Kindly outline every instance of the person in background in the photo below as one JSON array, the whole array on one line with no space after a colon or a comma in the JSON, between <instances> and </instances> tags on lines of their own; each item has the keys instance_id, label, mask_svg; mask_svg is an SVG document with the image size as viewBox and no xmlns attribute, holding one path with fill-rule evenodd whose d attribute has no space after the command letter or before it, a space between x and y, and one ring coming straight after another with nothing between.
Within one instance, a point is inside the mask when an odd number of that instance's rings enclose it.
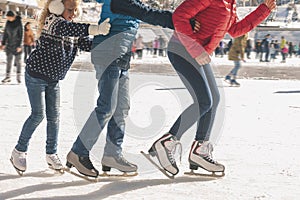
<instances>
[{"instance_id":1,"label":"person in background","mask_svg":"<svg viewBox=\"0 0 300 200\"><path fill-rule=\"evenodd\" d=\"M228 59L233 61L234 63L234 67L230 72L230 73L226 75L225 80L227 82L231 84L231 86L240 86L240 82L239 84L236 80L237 73L241 66L241 61L245 62L244 56L247 43L247 38L248 38L247 34L246 34L234 39L233 44L230 50L228 55Z\"/></svg>"},{"instance_id":2,"label":"person in background","mask_svg":"<svg viewBox=\"0 0 300 200\"><path fill-rule=\"evenodd\" d=\"M7 20L5 27L3 36L1 49L5 49L6 55L6 76L2 81L2 83L7 83L11 82L11 71L12 67L13 57L15 57L14 63L15 63L17 70L17 74L16 78L18 83L21 83L21 61L22 49L23 29L21 19L21 17L16 14L16 13L12 11L8 11L6 14Z\"/></svg>"},{"instance_id":3,"label":"person in background","mask_svg":"<svg viewBox=\"0 0 300 200\"><path fill-rule=\"evenodd\" d=\"M143 55L143 47L144 49L143 39L142 35L139 34L135 41L136 48L136 52L138 57L138 59L142 59Z\"/></svg>"},{"instance_id":4,"label":"person in background","mask_svg":"<svg viewBox=\"0 0 300 200\"><path fill-rule=\"evenodd\" d=\"M31 28L31 24L32 23L28 22L24 25L24 38L23 42L24 50L24 63L26 63L26 61L31 52L33 47L34 47L35 37L34 39L34 34Z\"/></svg>"}]
</instances>

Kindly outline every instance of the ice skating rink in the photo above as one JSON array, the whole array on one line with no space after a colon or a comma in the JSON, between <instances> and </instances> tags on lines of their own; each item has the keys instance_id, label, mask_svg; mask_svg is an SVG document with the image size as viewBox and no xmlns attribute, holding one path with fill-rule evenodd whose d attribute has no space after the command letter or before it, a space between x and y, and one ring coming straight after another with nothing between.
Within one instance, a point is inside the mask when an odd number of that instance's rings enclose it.
<instances>
[{"instance_id":1,"label":"ice skating rink","mask_svg":"<svg viewBox=\"0 0 300 200\"><path fill-rule=\"evenodd\" d=\"M230 87L218 77L218 84L222 98L211 141L216 144L213 154L215 159L226 166L225 177L220 179L204 178L195 178L182 175L188 168L188 152L194 136L195 127L191 128L182 139L183 149L183 156L180 165L180 172L176 179L169 180L147 162L140 154L141 150L147 151L153 141L166 132L182 110L191 103L191 99L176 75L163 75L132 72L130 82L131 108L127 122L127 132L123 147L127 159L138 164L139 168L139 175L133 178L123 179L105 179L97 183L91 183L67 173L60 175L47 168L45 154L46 122L42 122L31 139L27 157L28 168L23 177L19 176L11 165L9 159L12 150L15 146L23 124L29 114L30 110L24 79L21 85L15 84L14 75L11 85L0 85L0 118L1 136L0 143L1 147L0 156L0 199L61 199L65 200L98 199L197 199L220 200L247 199L294 200L299 199L300 157L300 80L269 80L241 79L239 88ZM63 163L65 163L66 156L83 124L94 107L97 96L94 72L70 71L65 80L61 82L61 115L58 152ZM100 164L105 136L104 131L91 153L93 162L97 168L102 169ZM1 65L1 74L4 74L5 67Z\"/></svg>"}]
</instances>

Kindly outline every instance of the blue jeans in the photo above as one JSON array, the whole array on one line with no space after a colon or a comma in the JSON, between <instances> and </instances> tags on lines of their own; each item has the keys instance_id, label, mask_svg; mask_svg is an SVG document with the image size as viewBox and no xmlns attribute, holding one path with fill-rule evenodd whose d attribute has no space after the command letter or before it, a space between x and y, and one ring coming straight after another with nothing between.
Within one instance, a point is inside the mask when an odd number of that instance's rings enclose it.
<instances>
[{"instance_id":1,"label":"blue jeans","mask_svg":"<svg viewBox=\"0 0 300 200\"><path fill-rule=\"evenodd\" d=\"M208 64L201 66L194 60L186 50L184 46L178 42L173 42L172 38L169 43L168 50L168 56L172 65L178 74L193 99L193 103L184 110L177 119L171 128L169 133L177 137L179 140L185 132L195 123L197 123L197 129L195 137L195 140L200 141L209 141L211 132L214 122L217 108L220 100L220 96L211 66Z\"/></svg>"},{"instance_id":2,"label":"blue jeans","mask_svg":"<svg viewBox=\"0 0 300 200\"><path fill-rule=\"evenodd\" d=\"M230 75L231 73L234 77L237 76L238 70L240 69L241 65L241 61L239 60L235 60L234 63L234 68L231 70Z\"/></svg>"},{"instance_id":3,"label":"blue jeans","mask_svg":"<svg viewBox=\"0 0 300 200\"><path fill-rule=\"evenodd\" d=\"M72 151L78 155L83 156L88 156L89 152L97 141L100 134L107 123L108 123L107 130L106 144L104 150L104 155L109 156L119 156L122 152L122 145L125 132L125 119L128 114L130 101L129 100L129 80L128 71L120 69L115 62L106 69L95 65L95 67L98 79L98 86L99 96L97 102L97 106L89 117L72 147Z\"/></svg>"},{"instance_id":4,"label":"blue jeans","mask_svg":"<svg viewBox=\"0 0 300 200\"><path fill-rule=\"evenodd\" d=\"M57 152L57 140L59 125L59 118L60 96L60 89L58 81L48 82L41 79L32 77L25 71L25 81L31 107L31 114L25 122L22 129L18 142L15 148L19 151L26 152L28 148L30 138L37 127L43 119L45 110L46 110L47 124L46 154L53 154Z\"/></svg>"}]
</instances>

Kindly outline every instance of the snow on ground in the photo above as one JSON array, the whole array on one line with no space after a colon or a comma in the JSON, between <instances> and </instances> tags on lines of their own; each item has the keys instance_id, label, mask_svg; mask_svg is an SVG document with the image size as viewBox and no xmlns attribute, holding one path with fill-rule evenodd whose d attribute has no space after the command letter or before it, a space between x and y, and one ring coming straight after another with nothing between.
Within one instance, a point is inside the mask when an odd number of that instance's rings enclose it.
<instances>
[{"instance_id":1,"label":"snow on ground","mask_svg":"<svg viewBox=\"0 0 300 200\"><path fill-rule=\"evenodd\" d=\"M18 176L9 161L10 154L15 145L22 126L29 113L28 101L24 83L18 85L13 83L9 85L0 85L0 125L1 129L0 174L0 199L63 199L67 200L86 199L205 199L213 200L252 199L283 199L293 200L299 199L300 155L300 80L240 80L242 86L238 88L229 87L220 80L218 84L223 97L213 137L216 144L214 153L214 157L226 166L226 176L220 179L186 177L183 172L188 170L188 153L196 127L191 128L182 139L183 147L183 157L180 167L180 173L175 180L169 180L154 168L139 154L139 150L147 150L153 141L166 131L175 120L181 110L192 101L177 76L169 76L132 73L131 78L131 109L128 119L127 128L128 132L123 145L126 157L139 165L139 173L137 177L117 180L107 179L97 183L92 183L68 174L58 175L48 169L45 160L45 121L38 127L31 140L28 152L28 169L23 177ZM61 83L61 126L60 130L58 152L63 162L83 123L94 106L96 95L94 72L79 72L71 71ZM100 163L105 135L103 133L92 152L92 158L97 168L101 169ZM4 68L2 64L0 73L4 73Z\"/></svg>"}]
</instances>

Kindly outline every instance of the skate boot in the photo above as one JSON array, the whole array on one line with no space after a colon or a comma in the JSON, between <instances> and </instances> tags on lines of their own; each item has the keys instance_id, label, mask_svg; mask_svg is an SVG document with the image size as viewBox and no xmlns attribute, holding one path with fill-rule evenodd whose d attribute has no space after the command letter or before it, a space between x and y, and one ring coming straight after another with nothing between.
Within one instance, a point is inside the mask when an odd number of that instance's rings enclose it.
<instances>
[{"instance_id":1,"label":"skate boot","mask_svg":"<svg viewBox=\"0 0 300 200\"><path fill-rule=\"evenodd\" d=\"M2 81L2 83L7 83L11 82L11 78L8 76L6 76Z\"/></svg>"},{"instance_id":2,"label":"skate boot","mask_svg":"<svg viewBox=\"0 0 300 200\"><path fill-rule=\"evenodd\" d=\"M137 173L133 173L137 171L137 165L131 163L124 158L123 155L117 156L106 156L104 155L101 162L102 164L102 169L104 173L104 175L108 175L107 172L108 172L112 169L110 168L114 168L122 172L124 172L123 176L128 176L137 175ZM126 174L129 173L131 174Z\"/></svg>"},{"instance_id":3,"label":"skate boot","mask_svg":"<svg viewBox=\"0 0 300 200\"><path fill-rule=\"evenodd\" d=\"M72 168L74 166L78 171L80 173L86 176L91 177L98 177L99 173L94 167L88 156L79 156L72 151L70 151L67 156L67 162L66 164L68 168Z\"/></svg>"},{"instance_id":4,"label":"skate boot","mask_svg":"<svg viewBox=\"0 0 300 200\"><path fill-rule=\"evenodd\" d=\"M238 87L240 86L240 82L239 84L235 79L232 79L230 83L231 83L231 86Z\"/></svg>"},{"instance_id":5,"label":"skate boot","mask_svg":"<svg viewBox=\"0 0 300 200\"><path fill-rule=\"evenodd\" d=\"M61 172L63 172L63 166L57 154L46 154L46 161L51 169Z\"/></svg>"},{"instance_id":6,"label":"skate boot","mask_svg":"<svg viewBox=\"0 0 300 200\"><path fill-rule=\"evenodd\" d=\"M19 175L23 175L23 172L27 171L26 170L27 165L26 164L26 152L21 152L15 149L12 152L12 154L10 160L12 164L18 173Z\"/></svg>"},{"instance_id":7,"label":"skate boot","mask_svg":"<svg viewBox=\"0 0 300 200\"><path fill-rule=\"evenodd\" d=\"M21 82L21 73L17 73L17 77L16 78L18 83L20 84Z\"/></svg>"},{"instance_id":8,"label":"skate boot","mask_svg":"<svg viewBox=\"0 0 300 200\"><path fill-rule=\"evenodd\" d=\"M152 147L148 151L151 156L156 156L159 161L160 164L163 168L165 170L173 175L173 176L177 174L179 171L178 167L177 167L174 155L176 151L176 147L179 146L180 158L181 159L182 146L181 145L180 141L177 140L175 136L174 136L169 133L168 133L164 135L159 139L153 143Z\"/></svg>"},{"instance_id":9,"label":"skate boot","mask_svg":"<svg viewBox=\"0 0 300 200\"><path fill-rule=\"evenodd\" d=\"M225 82L230 83L231 83L231 76L229 75L227 75L224 80Z\"/></svg>"},{"instance_id":10,"label":"skate boot","mask_svg":"<svg viewBox=\"0 0 300 200\"><path fill-rule=\"evenodd\" d=\"M194 141L191 148L189 155L189 159L190 167L191 170L197 170L199 166L200 167L209 172L210 172L214 173L211 175L216 176L224 176L224 172L225 168L224 165L220 164L213 160L212 155L213 147L211 143L207 141L203 142L202 144L198 141ZM221 172L221 175L216 175L215 172Z\"/></svg>"}]
</instances>

